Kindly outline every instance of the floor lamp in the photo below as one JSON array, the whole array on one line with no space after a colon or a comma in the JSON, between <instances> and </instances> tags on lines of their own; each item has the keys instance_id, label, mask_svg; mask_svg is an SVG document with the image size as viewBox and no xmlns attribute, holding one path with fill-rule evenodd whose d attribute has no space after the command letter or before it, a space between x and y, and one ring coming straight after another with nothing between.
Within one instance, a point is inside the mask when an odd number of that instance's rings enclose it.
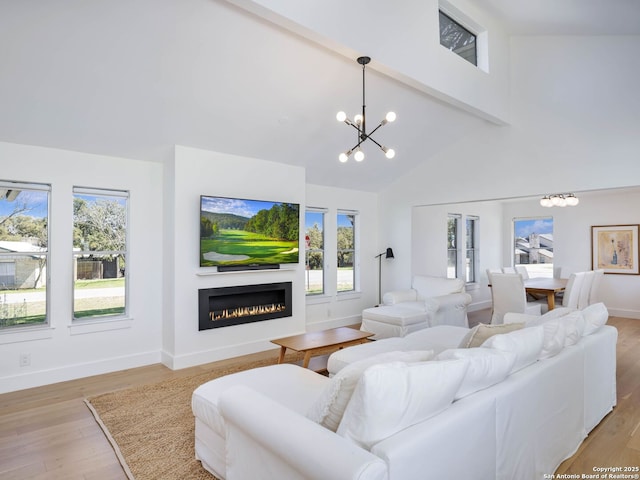
<instances>
[{"instance_id":1,"label":"floor lamp","mask_svg":"<svg viewBox=\"0 0 640 480\"><path fill-rule=\"evenodd\" d=\"M392 248L387 248L385 252L379 254L374 258L378 258L379 262L379 270L378 274L379 286L379 299L378 304L381 304L381 259L383 255L388 259L393 258L394 258L394 256Z\"/></svg>"}]
</instances>

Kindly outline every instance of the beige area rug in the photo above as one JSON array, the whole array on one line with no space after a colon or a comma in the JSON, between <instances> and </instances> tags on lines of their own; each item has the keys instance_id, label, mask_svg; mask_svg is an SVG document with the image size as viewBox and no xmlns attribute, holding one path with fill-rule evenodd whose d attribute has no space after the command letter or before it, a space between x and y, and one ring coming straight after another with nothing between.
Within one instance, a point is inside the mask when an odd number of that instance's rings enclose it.
<instances>
[{"instance_id":1,"label":"beige area rug","mask_svg":"<svg viewBox=\"0 0 640 480\"><path fill-rule=\"evenodd\" d=\"M209 380L235 372L276 363L275 359L249 363L239 363L193 376L175 379L113 392L89 398L85 401L111 443L128 477L137 480L211 480L216 478L202 468L200 462L195 459L194 440L194 419L191 409L191 396L194 389Z\"/></svg>"}]
</instances>

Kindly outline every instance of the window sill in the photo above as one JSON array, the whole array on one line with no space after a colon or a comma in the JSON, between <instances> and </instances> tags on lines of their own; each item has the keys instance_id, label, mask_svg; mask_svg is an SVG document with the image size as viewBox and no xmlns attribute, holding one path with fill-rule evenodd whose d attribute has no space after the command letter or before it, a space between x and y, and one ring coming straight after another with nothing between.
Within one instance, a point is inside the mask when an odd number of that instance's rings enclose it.
<instances>
[{"instance_id":1,"label":"window sill","mask_svg":"<svg viewBox=\"0 0 640 480\"><path fill-rule=\"evenodd\" d=\"M346 292L339 292L337 293L337 297L338 301L349 300L357 299L361 298L361 292L357 291L350 291Z\"/></svg>"},{"instance_id":2,"label":"window sill","mask_svg":"<svg viewBox=\"0 0 640 480\"><path fill-rule=\"evenodd\" d=\"M306 304L309 305L321 304L326 303L330 303L331 301L331 297L327 295L323 294L318 294L316 295L308 295L304 298L306 298Z\"/></svg>"},{"instance_id":3,"label":"window sill","mask_svg":"<svg viewBox=\"0 0 640 480\"><path fill-rule=\"evenodd\" d=\"M0 331L0 344L7 344L25 342L47 339L52 338L54 329L48 326L44 326L40 327L19 327L15 329L9 329Z\"/></svg>"},{"instance_id":4,"label":"window sill","mask_svg":"<svg viewBox=\"0 0 640 480\"><path fill-rule=\"evenodd\" d=\"M77 321L68 327L71 335L78 335L96 333L130 328L132 327L133 319L129 318L121 318L123 319L100 320L93 320Z\"/></svg>"}]
</instances>

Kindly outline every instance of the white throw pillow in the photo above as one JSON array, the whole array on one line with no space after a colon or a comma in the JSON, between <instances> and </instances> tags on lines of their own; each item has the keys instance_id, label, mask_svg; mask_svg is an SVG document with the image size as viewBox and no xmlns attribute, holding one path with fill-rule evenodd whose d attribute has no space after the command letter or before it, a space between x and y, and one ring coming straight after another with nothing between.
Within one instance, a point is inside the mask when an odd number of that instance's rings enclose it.
<instances>
[{"instance_id":1,"label":"white throw pillow","mask_svg":"<svg viewBox=\"0 0 640 480\"><path fill-rule=\"evenodd\" d=\"M483 389L487 388L504 380L509 374L515 362L516 358L516 353L486 348L461 348L445 350L436 356L434 360L444 360L469 359L469 366L458 391L455 396L455 400L459 399Z\"/></svg>"},{"instance_id":2,"label":"white throw pillow","mask_svg":"<svg viewBox=\"0 0 640 480\"><path fill-rule=\"evenodd\" d=\"M565 340L565 347L575 345L580 340L583 335L585 324L581 311L573 311L560 319L564 324L566 333Z\"/></svg>"},{"instance_id":3,"label":"white throw pillow","mask_svg":"<svg viewBox=\"0 0 640 480\"><path fill-rule=\"evenodd\" d=\"M509 333L493 336L483 343L482 347L494 348L499 350L512 352L516 354L516 360L512 368L511 373L515 373L521 369L536 362L543 348L544 340L544 330L542 326L535 326L514 331Z\"/></svg>"},{"instance_id":4,"label":"white throw pillow","mask_svg":"<svg viewBox=\"0 0 640 480\"><path fill-rule=\"evenodd\" d=\"M556 355L564 348L566 338L567 330L564 318L566 311L563 316L543 316L534 318L527 322L526 327L542 326L544 330L544 337L543 348L538 359L547 359Z\"/></svg>"},{"instance_id":5,"label":"white throw pillow","mask_svg":"<svg viewBox=\"0 0 640 480\"><path fill-rule=\"evenodd\" d=\"M363 372L372 365L397 361L408 362L418 362L430 360L434 354L430 349L423 351L396 351L382 353L353 363L343 368L333 377L306 414L307 418L335 432L339 425L346 407Z\"/></svg>"},{"instance_id":6,"label":"white throw pillow","mask_svg":"<svg viewBox=\"0 0 640 480\"><path fill-rule=\"evenodd\" d=\"M372 366L364 372L345 411L337 433L368 450L376 443L404 429L439 413L447 408L453 401L468 367L468 360L448 360L406 364L401 362L397 362Z\"/></svg>"},{"instance_id":7,"label":"white throw pillow","mask_svg":"<svg viewBox=\"0 0 640 480\"><path fill-rule=\"evenodd\" d=\"M458 348L472 348L481 346L487 339L494 335L503 334L524 328L525 324L523 323L498 324L496 325L480 323L469 330L469 331L461 341Z\"/></svg>"},{"instance_id":8,"label":"white throw pillow","mask_svg":"<svg viewBox=\"0 0 640 480\"><path fill-rule=\"evenodd\" d=\"M602 303L596 303L587 307L581 311L584 319L584 326L583 337L594 333L607 322L609 314L606 306Z\"/></svg>"}]
</instances>

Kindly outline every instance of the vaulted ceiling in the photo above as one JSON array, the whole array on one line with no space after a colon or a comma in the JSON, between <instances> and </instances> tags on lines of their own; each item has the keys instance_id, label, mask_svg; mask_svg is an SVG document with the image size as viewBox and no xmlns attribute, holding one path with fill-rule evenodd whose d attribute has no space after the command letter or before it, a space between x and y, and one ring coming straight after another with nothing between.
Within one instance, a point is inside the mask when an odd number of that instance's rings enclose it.
<instances>
[{"instance_id":1,"label":"vaulted ceiling","mask_svg":"<svg viewBox=\"0 0 640 480\"><path fill-rule=\"evenodd\" d=\"M307 182L375 192L487 121L432 97L375 70L367 70L367 111L370 118L381 119L388 109L398 112L398 121L381 129L378 140L398 151L393 162L386 161L382 153L372 148L366 164L340 164L336 156L354 144L355 132L334 119L337 110L358 111L361 103L361 70L354 60L337 53L335 48L309 40L223 0L38 0L22 1L0 0L0 141L28 144L159 162L171 155L172 146L177 144L302 166L306 169ZM515 35L640 35L640 2L628 0L574 0L568 1L472 0L505 23L507 31Z\"/></svg>"}]
</instances>

